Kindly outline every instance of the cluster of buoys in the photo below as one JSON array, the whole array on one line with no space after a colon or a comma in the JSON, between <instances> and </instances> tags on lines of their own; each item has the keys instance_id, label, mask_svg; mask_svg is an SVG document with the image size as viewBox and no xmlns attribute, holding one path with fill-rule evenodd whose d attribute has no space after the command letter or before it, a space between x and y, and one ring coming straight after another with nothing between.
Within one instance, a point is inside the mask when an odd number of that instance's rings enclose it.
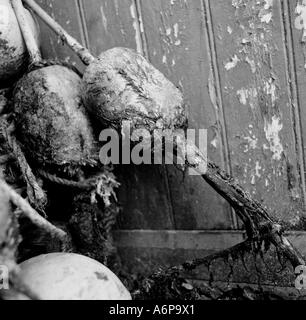
<instances>
[{"instance_id":1,"label":"cluster of buoys","mask_svg":"<svg viewBox=\"0 0 306 320\"><path fill-rule=\"evenodd\" d=\"M34 67L22 76L15 86L13 101L17 137L24 147L24 151L32 160L42 165L50 164L59 166L72 164L76 165L84 163L94 155L96 142L90 121L90 116L101 123L101 128L109 126L121 129L122 121L127 120L131 122L133 129L144 128L151 132L155 129L170 130L184 127L187 121L182 92L141 55L133 50L125 48L114 48L106 51L95 57L71 36L41 8L32 0L23 0L27 7L39 17L65 42L74 50L87 67L82 78L66 65L50 65L41 59L36 32L32 29L35 24L23 7L21 0L1 1L5 3L10 13L15 32L24 58L25 46L28 53L28 63ZM130 295L114 275L103 266L84 257L66 254L53 254L35 258L21 264L21 278L43 299L97 299L104 298L129 299ZM194 160L193 166L204 159L198 153ZM13 40L9 46L14 46Z\"/></svg>"}]
</instances>

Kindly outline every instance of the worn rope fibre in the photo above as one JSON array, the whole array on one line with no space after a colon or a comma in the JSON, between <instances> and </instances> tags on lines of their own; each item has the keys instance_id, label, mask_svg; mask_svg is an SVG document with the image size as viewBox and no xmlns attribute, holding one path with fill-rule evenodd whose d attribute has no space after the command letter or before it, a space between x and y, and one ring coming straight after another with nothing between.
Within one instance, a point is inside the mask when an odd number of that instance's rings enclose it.
<instances>
[{"instance_id":1,"label":"worn rope fibre","mask_svg":"<svg viewBox=\"0 0 306 320\"><path fill-rule=\"evenodd\" d=\"M15 137L11 134L12 128L5 119L1 119L0 128L1 126L1 132L8 146L11 150L13 156L17 161L21 171L24 179L27 185L27 191L30 202L42 213L44 213L44 208L47 202L47 197L45 193L39 185L34 175L32 170L27 161Z\"/></svg>"},{"instance_id":2,"label":"worn rope fibre","mask_svg":"<svg viewBox=\"0 0 306 320\"><path fill-rule=\"evenodd\" d=\"M36 179L22 151L16 140L9 132L9 130L4 130L4 135L8 144L12 151L12 153L19 162L19 164L23 172L26 172L26 178L25 178L34 191L34 199L30 202L36 202L40 199L47 199L43 191L38 184ZM97 187L97 177L90 178L83 181L75 181L59 177L44 170L40 169L36 171L41 177L53 183L67 187L83 190L89 191ZM111 213L111 211L107 211L107 215L104 222L105 224L105 232L110 235L111 227L115 222L115 218Z\"/></svg>"},{"instance_id":3,"label":"worn rope fibre","mask_svg":"<svg viewBox=\"0 0 306 320\"><path fill-rule=\"evenodd\" d=\"M82 190L90 190L96 187L97 177L86 179L88 180L80 181L75 181L58 177L58 176L51 174L43 170L40 169L36 171L40 176L44 178L53 183L64 186Z\"/></svg>"},{"instance_id":4,"label":"worn rope fibre","mask_svg":"<svg viewBox=\"0 0 306 320\"><path fill-rule=\"evenodd\" d=\"M78 74L81 78L83 75L76 66L69 62L61 60L53 59L55 60L49 59L47 60L43 60L39 62L32 62L28 67L28 72L31 72L42 68L59 65L67 68Z\"/></svg>"}]
</instances>

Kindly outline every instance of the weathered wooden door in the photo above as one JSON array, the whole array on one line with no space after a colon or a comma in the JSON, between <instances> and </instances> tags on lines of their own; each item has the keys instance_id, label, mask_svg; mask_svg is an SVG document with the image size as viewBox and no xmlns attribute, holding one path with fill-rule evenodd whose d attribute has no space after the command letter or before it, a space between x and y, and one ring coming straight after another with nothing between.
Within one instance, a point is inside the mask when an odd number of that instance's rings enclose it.
<instances>
[{"instance_id":1,"label":"weathered wooden door","mask_svg":"<svg viewBox=\"0 0 306 320\"><path fill-rule=\"evenodd\" d=\"M208 129L208 156L214 161L238 179L240 183L269 208L276 218L283 222L292 232L292 240L299 246L303 242L305 225L305 171L306 103L306 2L301 0L89 0L38 0L40 4L96 55L102 51L117 46L133 48L144 55L183 91L188 105L189 127L199 129ZM122 185L119 198L124 209L119 219L119 229L115 236L122 255L129 267L139 271L152 270L152 266L180 262L188 258L232 246L243 239L240 223L231 208L199 177L184 176L171 166L121 166L119 174ZM44 56L72 60L82 69L82 63L42 24Z\"/></svg>"}]
</instances>

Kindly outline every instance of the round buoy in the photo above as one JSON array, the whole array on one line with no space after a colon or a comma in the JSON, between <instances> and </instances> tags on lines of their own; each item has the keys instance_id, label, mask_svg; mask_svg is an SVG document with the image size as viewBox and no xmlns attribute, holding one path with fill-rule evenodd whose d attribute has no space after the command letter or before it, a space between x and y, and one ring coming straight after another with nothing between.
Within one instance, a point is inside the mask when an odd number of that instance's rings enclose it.
<instances>
[{"instance_id":1,"label":"round buoy","mask_svg":"<svg viewBox=\"0 0 306 320\"><path fill-rule=\"evenodd\" d=\"M41 255L26 261L20 264L20 278L24 284L36 294L42 300L131 300L131 295L114 273L100 263L90 258L81 255L68 253L50 253L52 254Z\"/></svg>"},{"instance_id":2,"label":"round buoy","mask_svg":"<svg viewBox=\"0 0 306 320\"><path fill-rule=\"evenodd\" d=\"M139 127L145 123L146 127L149 131L156 129L169 129L182 127L186 122L183 97L179 89L174 86L161 72L154 67L141 55L132 49L124 48L113 48L104 52L87 67L83 79L83 89L82 93L84 104L93 115L99 120L108 124L120 123L124 120L132 120L134 126Z\"/></svg>"},{"instance_id":3,"label":"round buoy","mask_svg":"<svg viewBox=\"0 0 306 320\"><path fill-rule=\"evenodd\" d=\"M74 71L62 66L56 65L39 69L31 72L23 76L18 82L14 91L14 108L16 123L16 132L18 139L25 147L27 156L39 164L46 165L79 165L85 163L90 158L95 147L95 139L87 116L80 97L81 79Z\"/></svg>"},{"instance_id":4,"label":"round buoy","mask_svg":"<svg viewBox=\"0 0 306 320\"><path fill-rule=\"evenodd\" d=\"M18 22L13 9L9 0L0 0L0 84L7 84L6 81L13 79L20 75L28 60L28 56L27 51ZM26 17L36 40L39 44L39 29L38 25L28 10L26 10Z\"/></svg>"}]
</instances>

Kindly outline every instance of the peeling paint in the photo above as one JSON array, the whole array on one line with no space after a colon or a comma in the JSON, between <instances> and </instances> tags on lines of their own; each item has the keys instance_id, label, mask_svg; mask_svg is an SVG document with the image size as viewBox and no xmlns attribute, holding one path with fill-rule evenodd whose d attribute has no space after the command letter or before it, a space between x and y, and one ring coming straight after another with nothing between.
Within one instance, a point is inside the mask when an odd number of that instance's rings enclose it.
<instances>
[{"instance_id":1,"label":"peeling paint","mask_svg":"<svg viewBox=\"0 0 306 320\"><path fill-rule=\"evenodd\" d=\"M218 148L219 141L217 136L211 141L211 145L216 149Z\"/></svg>"},{"instance_id":2,"label":"peeling paint","mask_svg":"<svg viewBox=\"0 0 306 320\"><path fill-rule=\"evenodd\" d=\"M242 0L232 0L232 6L237 9L238 9L240 5L242 2Z\"/></svg>"},{"instance_id":3,"label":"peeling paint","mask_svg":"<svg viewBox=\"0 0 306 320\"><path fill-rule=\"evenodd\" d=\"M253 185L255 185L256 179L254 175L252 175L251 178L251 182L249 182Z\"/></svg>"},{"instance_id":4,"label":"peeling paint","mask_svg":"<svg viewBox=\"0 0 306 320\"><path fill-rule=\"evenodd\" d=\"M133 2L130 7L130 13L133 20L133 27L135 31L135 37L136 45L136 49L138 53L143 54L143 50L142 46L141 35L139 24L139 22L137 18L137 11L134 2Z\"/></svg>"},{"instance_id":5,"label":"peeling paint","mask_svg":"<svg viewBox=\"0 0 306 320\"><path fill-rule=\"evenodd\" d=\"M241 41L241 44L245 44L243 45L251 43L250 39L243 38Z\"/></svg>"},{"instance_id":6,"label":"peeling paint","mask_svg":"<svg viewBox=\"0 0 306 320\"><path fill-rule=\"evenodd\" d=\"M173 27L174 31L174 34L175 38L178 38L179 31L179 27L178 23L175 23Z\"/></svg>"},{"instance_id":7,"label":"peeling paint","mask_svg":"<svg viewBox=\"0 0 306 320\"><path fill-rule=\"evenodd\" d=\"M208 86L210 99L212 104L217 112L218 112L217 98L215 84L213 74L213 72L211 68L210 69L208 81Z\"/></svg>"},{"instance_id":8,"label":"peeling paint","mask_svg":"<svg viewBox=\"0 0 306 320\"><path fill-rule=\"evenodd\" d=\"M252 73L256 73L256 66L255 61L251 59L247 56L245 60L245 61L250 65Z\"/></svg>"},{"instance_id":9,"label":"peeling paint","mask_svg":"<svg viewBox=\"0 0 306 320\"><path fill-rule=\"evenodd\" d=\"M262 168L259 162L260 161L256 161L255 168L255 173L256 177L260 178L261 177L260 170L262 170Z\"/></svg>"},{"instance_id":10,"label":"peeling paint","mask_svg":"<svg viewBox=\"0 0 306 320\"><path fill-rule=\"evenodd\" d=\"M108 33L108 24L106 16L104 12L103 4L102 6L101 4L100 11L101 13L103 26L106 32Z\"/></svg>"},{"instance_id":11,"label":"peeling paint","mask_svg":"<svg viewBox=\"0 0 306 320\"><path fill-rule=\"evenodd\" d=\"M247 105L248 102L253 110L254 109L257 102L258 93L256 88L248 88L250 89L245 88L241 88L241 89L237 91L237 95L240 103L243 105Z\"/></svg>"},{"instance_id":12,"label":"peeling paint","mask_svg":"<svg viewBox=\"0 0 306 320\"><path fill-rule=\"evenodd\" d=\"M213 116L208 119L208 126L218 125L218 121L225 121L224 135L228 135L230 149L225 153L231 160L230 166L238 179L268 207L276 210L279 217L294 207L286 192L287 184L284 151L295 167L295 145L290 145L294 140L293 133L287 128L291 120L288 105L290 97L286 87L290 85L287 78L287 53L283 49L284 26L282 14L286 14L282 1L264 0L231 0L216 4L212 1L200 1L193 9L203 10L203 4L212 7L208 17L204 17L205 23L214 24L205 34L204 43L200 43L205 55L195 55L194 51L198 44L197 39L189 39L190 35L200 36L193 29L203 23L203 11L197 24L191 23L181 10L182 0L169 0L168 5L161 1L156 5L147 5L156 16L157 24L148 25L148 29L153 26L149 49L158 48L159 56L154 58L161 68L174 76L176 82L182 75L186 77L186 91L188 91L189 75L184 72L187 63L180 58L180 54L187 55L189 46L196 67L204 61L207 81L201 81L198 88L209 91L207 108L212 112L217 111L216 124L212 124ZM209 143L212 155L218 157L220 148L224 148L221 137L216 136L211 128ZM219 67L217 80L207 74L213 66ZM283 204L277 203L273 208L273 204L283 194ZM215 39L214 46L210 46L209 37ZM287 1L294 9L299 0L293 3ZM193 119L197 124L199 114L195 114ZM221 102L216 93L220 93L223 98ZM174 66L179 69L176 77ZM176 6L169 9L169 3ZM162 8L162 18L158 14ZM306 0L305 1L305 18L306 16ZM163 48L160 49L159 39ZM213 56L215 60L208 59ZM224 106L224 117L222 112Z\"/></svg>"},{"instance_id":13,"label":"peeling paint","mask_svg":"<svg viewBox=\"0 0 306 320\"><path fill-rule=\"evenodd\" d=\"M260 9L259 17L262 23L270 23L272 19L273 15L272 11L270 9L274 8L273 7L273 0L265 0L264 8L261 11Z\"/></svg>"},{"instance_id":14,"label":"peeling paint","mask_svg":"<svg viewBox=\"0 0 306 320\"><path fill-rule=\"evenodd\" d=\"M271 78L267 81L264 81L264 90L267 95L270 95L271 99L272 106L274 107L276 102L277 97L276 94L276 87L275 82L273 78Z\"/></svg>"},{"instance_id":15,"label":"peeling paint","mask_svg":"<svg viewBox=\"0 0 306 320\"><path fill-rule=\"evenodd\" d=\"M272 19L272 14L271 12L266 14L265 14L260 17L261 22L265 23L269 23Z\"/></svg>"},{"instance_id":16,"label":"peeling paint","mask_svg":"<svg viewBox=\"0 0 306 320\"><path fill-rule=\"evenodd\" d=\"M142 15L139 15L138 20L139 18L139 23L140 31L143 35L145 31L144 30L144 25L142 17Z\"/></svg>"},{"instance_id":17,"label":"peeling paint","mask_svg":"<svg viewBox=\"0 0 306 320\"><path fill-rule=\"evenodd\" d=\"M235 56L231 58L231 60L224 65L225 69L228 71L236 67L239 61L240 61L238 57L236 56L238 55L233 55Z\"/></svg>"},{"instance_id":18,"label":"peeling paint","mask_svg":"<svg viewBox=\"0 0 306 320\"><path fill-rule=\"evenodd\" d=\"M248 95L248 90L243 88L239 90L238 89L237 93L239 100L240 103L244 105L248 104L247 103Z\"/></svg>"},{"instance_id":19,"label":"peeling paint","mask_svg":"<svg viewBox=\"0 0 306 320\"><path fill-rule=\"evenodd\" d=\"M295 28L299 30L303 30L302 41L305 42L306 40L306 0L304 0L298 2L296 7L295 12L297 15L296 19L295 20Z\"/></svg>"},{"instance_id":20,"label":"peeling paint","mask_svg":"<svg viewBox=\"0 0 306 320\"><path fill-rule=\"evenodd\" d=\"M170 27L166 29L166 35L169 36L171 35L172 31L172 29Z\"/></svg>"},{"instance_id":21,"label":"peeling paint","mask_svg":"<svg viewBox=\"0 0 306 320\"><path fill-rule=\"evenodd\" d=\"M268 141L270 146L270 150L273 154L272 159L280 161L284 150L279 135L280 131L283 129L283 125L280 118L274 115L271 120L271 122L265 119L264 131L266 136L267 141Z\"/></svg>"},{"instance_id":22,"label":"peeling paint","mask_svg":"<svg viewBox=\"0 0 306 320\"><path fill-rule=\"evenodd\" d=\"M119 5L118 0L114 0L115 7L116 15L119 16Z\"/></svg>"},{"instance_id":23,"label":"peeling paint","mask_svg":"<svg viewBox=\"0 0 306 320\"><path fill-rule=\"evenodd\" d=\"M260 179L261 177L260 171L263 169L262 166L261 166L259 161L256 161L254 170L252 170L251 179L251 184L254 185L255 185L256 181L256 178Z\"/></svg>"},{"instance_id":24,"label":"peeling paint","mask_svg":"<svg viewBox=\"0 0 306 320\"><path fill-rule=\"evenodd\" d=\"M249 147L252 149L256 149L257 147L258 139L254 136L252 137L244 137L244 138L248 143Z\"/></svg>"},{"instance_id":25,"label":"peeling paint","mask_svg":"<svg viewBox=\"0 0 306 320\"><path fill-rule=\"evenodd\" d=\"M273 4L274 0L265 0L265 2L264 9L267 10L273 7Z\"/></svg>"}]
</instances>

